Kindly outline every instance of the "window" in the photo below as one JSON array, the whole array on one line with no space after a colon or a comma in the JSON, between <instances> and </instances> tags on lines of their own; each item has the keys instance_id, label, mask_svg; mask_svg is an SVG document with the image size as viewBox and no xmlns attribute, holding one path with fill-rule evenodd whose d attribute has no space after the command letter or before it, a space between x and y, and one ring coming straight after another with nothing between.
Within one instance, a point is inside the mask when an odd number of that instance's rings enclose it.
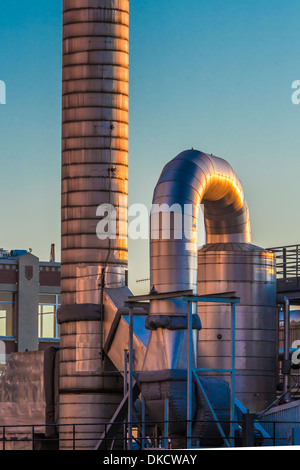
<instances>
[{"instance_id":1,"label":"window","mask_svg":"<svg viewBox=\"0 0 300 470\"><path fill-rule=\"evenodd\" d=\"M60 295L52 294L40 294L39 299L38 329L39 338L59 338L59 329L57 324L56 317L57 310L60 305Z\"/></svg>"},{"instance_id":2,"label":"window","mask_svg":"<svg viewBox=\"0 0 300 470\"><path fill-rule=\"evenodd\" d=\"M2 374L5 368L7 360L6 350L6 346L4 341L0 340L0 375Z\"/></svg>"},{"instance_id":3,"label":"window","mask_svg":"<svg viewBox=\"0 0 300 470\"><path fill-rule=\"evenodd\" d=\"M0 292L0 337L15 337L15 305L14 294L10 293Z\"/></svg>"}]
</instances>

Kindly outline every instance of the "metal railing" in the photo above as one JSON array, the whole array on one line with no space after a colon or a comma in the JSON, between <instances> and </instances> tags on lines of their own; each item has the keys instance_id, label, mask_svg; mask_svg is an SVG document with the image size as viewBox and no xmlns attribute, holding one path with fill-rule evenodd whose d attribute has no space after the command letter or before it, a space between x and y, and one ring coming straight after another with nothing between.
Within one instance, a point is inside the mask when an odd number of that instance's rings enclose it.
<instances>
[{"instance_id":1,"label":"metal railing","mask_svg":"<svg viewBox=\"0 0 300 470\"><path fill-rule=\"evenodd\" d=\"M293 245L280 247L268 248L268 250L274 252L276 255L276 270L278 279L286 280L298 278L300 277L300 244L298 245Z\"/></svg>"},{"instance_id":2,"label":"metal railing","mask_svg":"<svg viewBox=\"0 0 300 470\"><path fill-rule=\"evenodd\" d=\"M105 444L103 450L153 450L158 449L165 450L172 449L172 443L174 436L168 433L169 427L177 424L182 428L183 423L174 421L160 422L135 422L120 422L119 433L112 437L105 437L105 430L110 423L93 424L93 429L99 425L99 434L87 436L90 431L91 423L54 425L60 435L46 438L40 431L43 426L39 425L0 426L0 451L17 450L45 450L46 446L48 450L57 450L62 447L68 450L94 449L101 433ZM261 435L256 429L252 428L254 446L279 446L292 445L293 429L300 429L300 424L297 420L292 422L268 421L263 418L254 422L260 424L268 432L268 437ZM216 434L200 438L192 434L188 436L175 436L176 441L181 440L181 447L185 448L186 442L191 440L193 449L213 447L218 448L226 447L225 441L220 434L218 443L216 443ZM242 421L218 421L224 430L233 430L233 434L226 432L226 438L234 443L234 447L246 447L244 437ZM198 421L206 425L216 424L214 420ZM130 425L133 431L130 437L128 431ZM193 426L197 424L193 420ZM213 440L216 444L212 445ZM286 431L287 427L290 432Z\"/></svg>"}]
</instances>

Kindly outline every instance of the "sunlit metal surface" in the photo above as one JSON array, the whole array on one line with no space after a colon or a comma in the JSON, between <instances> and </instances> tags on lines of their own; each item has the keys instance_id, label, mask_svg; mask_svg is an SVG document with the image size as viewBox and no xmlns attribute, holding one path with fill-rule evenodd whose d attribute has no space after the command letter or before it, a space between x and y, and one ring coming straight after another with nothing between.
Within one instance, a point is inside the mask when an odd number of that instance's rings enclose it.
<instances>
[{"instance_id":1,"label":"sunlit metal surface","mask_svg":"<svg viewBox=\"0 0 300 470\"><path fill-rule=\"evenodd\" d=\"M199 214L200 204L204 204L204 212L207 243L222 242L251 242L249 212L241 184L230 165L223 159L194 150L189 150L180 154L165 166L154 191L153 204L179 205L184 214L185 205L191 205L191 214L185 213L184 218L184 227L191 227L191 232L187 237L183 230L182 238L176 240L176 234L174 228L170 228L170 239L150 239L151 285L159 292L169 292L187 289L197 292L197 222ZM175 301L167 301L151 302L151 314L178 314L186 308L183 302ZM162 230L161 221L152 217L151 231Z\"/></svg>"},{"instance_id":2,"label":"sunlit metal surface","mask_svg":"<svg viewBox=\"0 0 300 470\"><path fill-rule=\"evenodd\" d=\"M249 212L241 184L230 165L223 159L194 150L186 150L170 161L164 168L154 191L153 205L165 205L177 207L177 211L182 213L183 225L191 228L190 232L182 231L182 237L177 239L175 220L175 214L170 229L170 239L163 239L163 218L151 217L151 235L158 231L160 238L150 240L150 258L151 284L156 292L171 292L190 289L197 294L197 263L198 251L197 242L198 220L200 204L204 203L204 212L207 242L250 242L251 238L250 229ZM154 330L151 334L144 370L160 370L162 362L171 354L165 353L164 358L158 357L155 345L172 350L177 358L177 367L185 361L184 354L180 360L175 350L185 351L177 343L179 333L163 332L168 335L168 339L162 341L157 337L163 333ZM151 300L150 315L175 315L186 314L186 303L180 300ZM190 213L186 211L186 205L190 205Z\"/></svg>"},{"instance_id":3,"label":"sunlit metal surface","mask_svg":"<svg viewBox=\"0 0 300 470\"><path fill-rule=\"evenodd\" d=\"M128 251L127 240L120 239L119 235L127 231L127 200L122 200L125 210L118 211L117 240L99 240L95 232L99 219L96 215L97 206L106 203L118 206L120 197L128 197L128 90L129 38L129 0L63 0L63 77L62 121L62 304L73 304L76 300L76 270L78 266L100 266L111 265L123 267L127 265Z\"/></svg>"},{"instance_id":4,"label":"sunlit metal surface","mask_svg":"<svg viewBox=\"0 0 300 470\"><path fill-rule=\"evenodd\" d=\"M259 247L249 244L234 243L222 244L205 245L199 252L198 265L198 294L203 295L217 292L234 291L240 299L240 303L236 307L236 395L246 408L253 412L265 409L275 398L277 374L278 320L276 301L275 255ZM202 323L202 329L199 334L198 353L198 367L215 369L220 368L229 369L231 362L231 326L230 309L227 305L207 304L198 303L198 310ZM224 374L215 374L223 377Z\"/></svg>"},{"instance_id":5,"label":"sunlit metal surface","mask_svg":"<svg viewBox=\"0 0 300 470\"><path fill-rule=\"evenodd\" d=\"M154 209L151 217L150 270L152 291L158 293L191 290L197 294L198 222L200 205L204 203L204 214L207 243L251 243L249 212L241 184L230 165L223 159L194 150L189 150L180 154L165 166L154 191L153 202ZM187 381L183 382L180 374L187 369L188 336L186 328L172 330L167 327L151 331L142 374L142 391L149 395L147 403L148 409L155 415L159 394L154 391L164 387L171 382L168 398L171 404L171 419L180 415L183 420L186 412L186 399L182 399L182 394ZM150 300L150 318L161 318L161 316L181 316L187 314L187 303L178 299ZM196 368L197 360L198 327L194 329L193 356L192 366ZM228 411L224 392L222 405L225 415ZM204 407L199 394L197 398L197 409ZM218 290L214 289L210 293L229 291L228 289ZM221 381L214 386L221 390L223 386ZM166 226L165 214L170 215L169 222ZM172 378L165 378L167 370ZM195 304L193 313L197 314ZM155 372L157 376L157 385L155 381ZM163 373L163 379L159 378ZM196 397L194 390L194 402Z\"/></svg>"},{"instance_id":6,"label":"sunlit metal surface","mask_svg":"<svg viewBox=\"0 0 300 470\"><path fill-rule=\"evenodd\" d=\"M129 0L63 0L63 70L62 101L62 221L61 225L62 239L62 305L85 304L101 304L102 269L105 270L104 283L106 287L120 288L124 286L128 255L127 227L128 223L128 109L129 37ZM75 321L61 324L60 395L60 423L67 424L73 421L77 423L90 422L83 433L88 439L79 442L78 447L92 448L103 431L96 423L109 421L121 399L123 381L120 374L110 363L108 359L103 360L100 355L105 341L106 329L112 325L106 317L106 322L96 321ZM116 238L101 240L97 237L97 224L106 215L97 216L97 208L104 203L116 207L117 228ZM68 448L73 444L67 440L60 443L61 448ZM72 432L65 427L64 439L71 437ZM110 310L115 314L118 309L112 301ZM105 314L113 321L109 311Z\"/></svg>"}]
</instances>

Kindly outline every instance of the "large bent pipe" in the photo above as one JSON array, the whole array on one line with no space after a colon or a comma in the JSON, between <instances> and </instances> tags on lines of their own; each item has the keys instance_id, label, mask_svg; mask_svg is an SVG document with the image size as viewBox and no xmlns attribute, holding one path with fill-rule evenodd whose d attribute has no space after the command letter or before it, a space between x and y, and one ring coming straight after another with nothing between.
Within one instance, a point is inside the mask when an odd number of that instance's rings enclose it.
<instances>
[{"instance_id":1,"label":"large bent pipe","mask_svg":"<svg viewBox=\"0 0 300 470\"><path fill-rule=\"evenodd\" d=\"M183 233L183 238L175 239L179 235L172 226L169 239L163 239L162 234L162 217L156 218L152 213L151 222L150 258L151 284L157 292L171 292L185 290L197 291L197 240L198 232L197 223L201 204L204 204L204 214L206 233L206 243L251 242L250 224L248 207L244 197L242 186L230 165L223 159L194 150L188 150L181 153L167 164L164 168L154 191L153 201L154 215L164 203L167 207L178 207L185 214L183 218L184 226L192 227L190 233ZM182 302L167 301L159 302L154 300L151 304L151 314L172 314L181 313ZM185 211L188 206L190 214Z\"/></svg>"},{"instance_id":2,"label":"large bent pipe","mask_svg":"<svg viewBox=\"0 0 300 470\"><path fill-rule=\"evenodd\" d=\"M197 293L197 251L198 221L200 206L203 202L207 243L251 242L249 212L241 184L231 167L225 160L194 150L189 150L180 154L164 167L154 192L151 220L150 262L152 290L158 293L168 293L187 290ZM168 398L170 420L184 423L186 416L187 389L186 384L187 354L187 304L181 300L172 299L168 300L151 300L150 314L146 321L146 326L151 332L140 380L143 394L152 418L157 421L162 420L164 406L162 397ZM198 394L197 406L193 409L195 424L192 435L201 436L204 431L196 426L197 421L201 422L205 417L204 407ZM228 384L219 380L217 387L221 400L221 408L228 411L230 402ZM178 447L183 445L180 436L184 436L186 427L177 425L170 428L170 435ZM193 365L196 366L197 356L197 330L202 328L195 309L193 318L194 344ZM213 402L217 404L216 384L207 382L206 386L210 389ZM178 230L178 216L184 226L188 225L189 231ZM167 228L164 212L168 215L174 213ZM194 387L194 405L197 392Z\"/></svg>"}]
</instances>

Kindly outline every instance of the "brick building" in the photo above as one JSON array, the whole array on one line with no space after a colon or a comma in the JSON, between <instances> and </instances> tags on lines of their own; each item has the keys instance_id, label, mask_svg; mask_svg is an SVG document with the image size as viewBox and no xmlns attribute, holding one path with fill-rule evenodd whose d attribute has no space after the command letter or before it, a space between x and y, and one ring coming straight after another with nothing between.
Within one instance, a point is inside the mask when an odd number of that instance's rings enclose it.
<instances>
[{"instance_id":1,"label":"brick building","mask_svg":"<svg viewBox=\"0 0 300 470\"><path fill-rule=\"evenodd\" d=\"M0 248L0 340L1 344L0 353L0 373L2 372L8 357L10 353L15 352L42 350L51 345L59 345L59 328L56 321L56 313L60 303L60 284L61 274L60 263L54 262L40 262L36 256L24 250L18 250L6 251Z\"/></svg>"}]
</instances>

